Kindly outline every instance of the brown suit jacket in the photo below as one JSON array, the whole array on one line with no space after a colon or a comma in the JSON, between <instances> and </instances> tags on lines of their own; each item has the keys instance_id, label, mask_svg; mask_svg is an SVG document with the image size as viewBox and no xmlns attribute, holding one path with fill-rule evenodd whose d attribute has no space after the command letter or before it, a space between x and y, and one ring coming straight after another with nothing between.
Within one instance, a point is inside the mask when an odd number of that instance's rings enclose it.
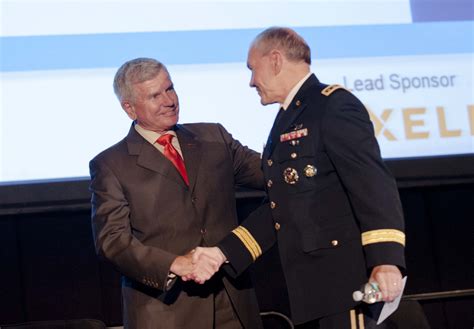
<instances>
[{"instance_id":1,"label":"brown suit jacket","mask_svg":"<svg viewBox=\"0 0 474 329\"><path fill-rule=\"evenodd\" d=\"M148 329L199 328L212 328L214 311L213 294L224 286L241 321L246 328L261 328L256 298L247 274L233 280L220 273L203 286L178 280L168 289L166 283L170 266L176 256L185 254L196 246L214 245L237 225L237 219L234 188L238 185L262 189L263 183L259 154L239 144L220 124L195 124L177 125L176 131L183 155L190 183L189 188L169 160L136 132L133 126L123 140L99 154L90 163L92 202L92 226L97 252L115 266L123 275L122 293L123 299L124 324L126 328Z\"/></svg>"}]
</instances>

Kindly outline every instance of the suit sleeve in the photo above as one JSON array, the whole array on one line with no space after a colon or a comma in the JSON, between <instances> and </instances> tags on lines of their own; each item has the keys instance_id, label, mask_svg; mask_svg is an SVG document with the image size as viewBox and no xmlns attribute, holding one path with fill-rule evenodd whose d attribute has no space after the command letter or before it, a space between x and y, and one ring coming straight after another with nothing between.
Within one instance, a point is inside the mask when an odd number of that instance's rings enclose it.
<instances>
[{"instance_id":1,"label":"suit sleeve","mask_svg":"<svg viewBox=\"0 0 474 329\"><path fill-rule=\"evenodd\" d=\"M326 113L322 124L324 145L328 154L347 193L361 231L361 241L365 251L367 267L371 268L378 265L390 264L405 268L404 251L405 240L403 214L395 180L382 160L378 144L375 137L372 123L364 106L356 97L344 90L339 90L329 97Z\"/></svg>"},{"instance_id":2,"label":"suit sleeve","mask_svg":"<svg viewBox=\"0 0 474 329\"><path fill-rule=\"evenodd\" d=\"M262 190L264 189L264 178L261 166L260 154L250 149L246 146L243 146L239 141L234 139L230 133L228 133L222 125L218 124L220 132L228 147L233 163L235 183L238 186Z\"/></svg>"},{"instance_id":3,"label":"suit sleeve","mask_svg":"<svg viewBox=\"0 0 474 329\"><path fill-rule=\"evenodd\" d=\"M90 164L91 182L90 188L92 192L92 227L97 253L109 261L124 275L147 286L166 291L170 287L168 274L171 264L177 255L168 252L157 248L143 245L139 240L132 235L129 218L130 214L129 204L119 181L111 169L104 161L92 160Z\"/></svg>"},{"instance_id":4,"label":"suit sleeve","mask_svg":"<svg viewBox=\"0 0 474 329\"><path fill-rule=\"evenodd\" d=\"M231 232L217 245L223 252L226 256L229 263L223 267L231 276L238 276L244 271L275 243L276 239L269 204L265 202L253 212L236 228ZM264 189L264 178L261 166L260 154L243 145L232 137L221 125L218 125L222 135L227 145L233 161L235 184L241 186L262 190Z\"/></svg>"}]
</instances>

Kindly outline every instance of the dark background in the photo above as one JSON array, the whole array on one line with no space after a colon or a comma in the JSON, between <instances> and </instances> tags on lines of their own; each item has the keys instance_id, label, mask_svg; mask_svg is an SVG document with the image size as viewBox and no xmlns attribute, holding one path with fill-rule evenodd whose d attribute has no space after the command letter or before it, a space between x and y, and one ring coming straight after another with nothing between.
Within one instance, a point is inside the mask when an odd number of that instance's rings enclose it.
<instances>
[{"instance_id":1,"label":"dark background","mask_svg":"<svg viewBox=\"0 0 474 329\"><path fill-rule=\"evenodd\" d=\"M91 235L88 179L17 183L0 185L0 324L42 320L85 318L95 318L104 321L108 326L121 325L120 276L110 265L98 259L95 253ZM397 179L405 216L407 240L406 248L408 281L405 295L470 289L474 288L473 254L474 186L474 155L456 157L419 159L408 161L386 161ZM262 311L273 310L288 314L285 287L275 247L257 262L252 270ZM473 328L474 296L453 297L419 300L433 329ZM239 191L236 196L241 219L260 203L263 194L253 191Z\"/></svg>"}]
</instances>

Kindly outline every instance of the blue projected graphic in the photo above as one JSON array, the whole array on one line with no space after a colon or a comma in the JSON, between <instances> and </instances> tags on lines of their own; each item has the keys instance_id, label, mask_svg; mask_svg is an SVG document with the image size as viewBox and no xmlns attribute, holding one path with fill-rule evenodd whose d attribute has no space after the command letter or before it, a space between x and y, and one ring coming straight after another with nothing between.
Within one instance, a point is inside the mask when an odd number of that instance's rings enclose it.
<instances>
[{"instance_id":1,"label":"blue projected graphic","mask_svg":"<svg viewBox=\"0 0 474 329\"><path fill-rule=\"evenodd\" d=\"M85 35L7 37L2 39L3 53L1 71L17 71L117 67L128 59L138 57L156 57L168 64L196 64L246 62L247 48L252 39L261 29L230 30L128 33ZM474 43L465 42L472 36L474 21L457 22L367 26L314 27L296 29L311 44L321 44L317 50L317 58L369 57L403 55L423 55L453 53L473 53ZM387 38L392 42L386 43ZM331 40L338 42L327 42Z\"/></svg>"},{"instance_id":2,"label":"blue projected graphic","mask_svg":"<svg viewBox=\"0 0 474 329\"><path fill-rule=\"evenodd\" d=\"M452 21L461 21L474 20L474 5L472 0L410 0L411 13L413 22L421 22Z\"/></svg>"}]
</instances>

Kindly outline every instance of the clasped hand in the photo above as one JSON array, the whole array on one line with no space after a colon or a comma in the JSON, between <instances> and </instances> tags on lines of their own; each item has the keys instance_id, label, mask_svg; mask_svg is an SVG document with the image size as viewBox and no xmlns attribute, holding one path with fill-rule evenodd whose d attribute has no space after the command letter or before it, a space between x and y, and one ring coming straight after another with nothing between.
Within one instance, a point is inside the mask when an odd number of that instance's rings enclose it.
<instances>
[{"instance_id":1,"label":"clasped hand","mask_svg":"<svg viewBox=\"0 0 474 329\"><path fill-rule=\"evenodd\" d=\"M197 247L190 252L183 256L178 256L171 265L170 271L181 277L182 281L195 281L196 283L203 284L213 276L219 269L222 264L226 261L226 257L218 247Z\"/></svg>"}]
</instances>

